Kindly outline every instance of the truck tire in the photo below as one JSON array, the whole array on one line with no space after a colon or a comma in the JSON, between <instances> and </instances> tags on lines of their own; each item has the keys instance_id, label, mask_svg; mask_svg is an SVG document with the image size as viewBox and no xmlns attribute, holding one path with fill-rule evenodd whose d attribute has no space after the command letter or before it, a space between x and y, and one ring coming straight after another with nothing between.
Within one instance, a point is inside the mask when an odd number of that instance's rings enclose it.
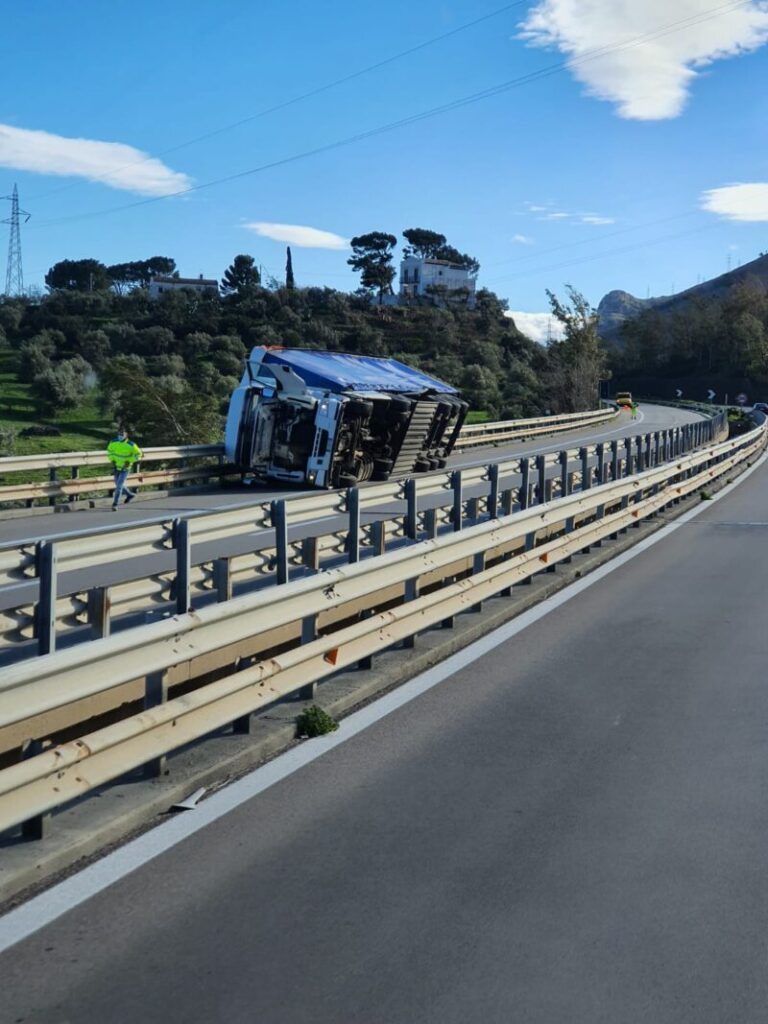
<instances>
[{"instance_id":1,"label":"truck tire","mask_svg":"<svg viewBox=\"0 0 768 1024\"><path fill-rule=\"evenodd\" d=\"M394 413L403 413L410 414L413 404L412 400L397 396L391 399L389 406L390 411Z\"/></svg>"},{"instance_id":2,"label":"truck tire","mask_svg":"<svg viewBox=\"0 0 768 1024\"><path fill-rule=\"evenodd\" d=\"M349 417L353 417L361 419L369 419L373 412L374 407L372 402L358 399L352 399L346 403L346 411Z\"/></svg>"},{"instance_id":3,"label":"truck tire","mask_svg":"<svg viewBox=\"0 0 768 1024\"><path fill-rule=\"evenodd\" d=\"M374 460L372 479L379 481L384 481L388 479L394 465L393 460L389 459L378 458Z\"/></svg>"},{"instance_id":4,"label":"truck tire","mask_svg":"<svg viewBox=\"0 0 768 1024\"><path fill-rule=\"evenodd\" d=\"M338 487L342 488L353 487L357 486L358 480L353 474L349 474L341 473L338 478Z\"/></svg>"},{"instance_id":5,"label":"truck tire","mask_svg":"<svg viewBox=\"0 0 768 1024\"><path fill-rule=\"evenodd\" d=\"M430 470L431 466L429 460L423 457L420 457L416 459L414 466L414 470L417 472L424 472Z\"/></svg>"}]
</instances>

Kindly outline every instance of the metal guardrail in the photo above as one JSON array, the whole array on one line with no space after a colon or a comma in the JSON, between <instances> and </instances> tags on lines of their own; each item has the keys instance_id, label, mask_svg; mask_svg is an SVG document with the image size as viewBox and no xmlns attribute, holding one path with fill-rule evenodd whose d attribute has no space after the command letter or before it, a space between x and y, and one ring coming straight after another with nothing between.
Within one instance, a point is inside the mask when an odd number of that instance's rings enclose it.
<instances>
[{"instance_id":1,"label":"metal guardrail","mask_svg":"<svg viewBox=\"0 0 768 1024\"><path fill-rule=\"evenodd\" d=\"M511 514L492 502L488 521L463 531L461 517L454 519L452 532L415 543L385 557L347 565L259 593L248 595L6 670L0 682L0 728L41 721L40 717L138 681L144 690L144 710L45 750L35 734L31 734L33 755L0 771L0 831L26 823L28 834L42 834L42 815L143 764L151 774L159 772L164 756L179 747L233 723L246 730L252 712L294 693L311 696L318 681L352 664L369 665L374 655L435 625L452 623L454 617L554 564L655 514L765 447L768 425L765 421L748 435L698 448L637 472ZM294 625L293 643L254 664L233 658L237 646L273 629L276 622ZM201 685L168 700L171 672L177 680L202 680ZM210 671L218 654L224 675L211 681ZM331 609L337 617L333 626L319 624Z\"/></svg>"},{"instance_id":2,"label":"metal guardrail","mask_svg":"<svg viewBox=\"0 0 768 1024\"><path fill-rule=\"evenodd\" d=\"M723 416L659 432L493 463L335 492L316 491L277 501L249 502L222 510L196 511L181 519L162 516L135 525L128 523L0 543L0 663L50 653L63 644L89 641L143 621L147 615L182 613L254 589L349 560L355 561L468 522L500 509L511 512L649 468L719 437L725 427Z\"/></svg>"},{"instance_id":3,"label":"metal guardrail","mask_svg":"<svg viewBox=\"0 0 768 1024\"><path fill-rule=\"evenodd\" d=\"M539 436L606 422L616 417L617 411L612 408L608 408L571 414L480 424L465 425L462 429L455 448L461 450L471 447L505 442Z\"/></svg>"},{"instance_id":4,"label":"metal guardrail","mask_svg":"<svg viewBox=\"0 0 768 1024\"><path fill-rule=\"evenodd\" d=\"M109 491L113 486L112 475L81 477L80 472L87 467L107 466L108 462L103 451L90 451L0 458L0 504L25 502L30 507L37 501L46 501L53 506L60 499L72 502L84 496ZM144 487L206 482L214 478L239 473L235 468L226 464L223 445L206 445L151 447L144 450L144 458L131 480ZM456 446L457 450L550 433L557 433L580 426L603 422L615 415L615 411L602 409L583 413L464 426ZM21 477L47 471L48 480L19 480L15 482L4 482L15 475ZM146 470L147 464L159 464L161 468ZM167 466L174 462L181 462L182 466Z\"/></svg>"}]
</instances>

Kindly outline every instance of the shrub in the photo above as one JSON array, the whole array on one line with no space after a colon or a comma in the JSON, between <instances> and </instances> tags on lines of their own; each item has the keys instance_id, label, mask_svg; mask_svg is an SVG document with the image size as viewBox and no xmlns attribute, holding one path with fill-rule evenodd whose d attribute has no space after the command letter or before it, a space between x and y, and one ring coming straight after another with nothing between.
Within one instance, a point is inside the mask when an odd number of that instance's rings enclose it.
<instances>
[{"instance_id":1,"label":"shrub","mask_svg":"<svg viewBox=\"0 0 768 1024\"><path fill-rule=\"evenodd\" d=\"M310 738L326 734L338 730L338 723L326 712L315 704L301 712L297 719L297 736Z\"/></svg>"}]
</instances>

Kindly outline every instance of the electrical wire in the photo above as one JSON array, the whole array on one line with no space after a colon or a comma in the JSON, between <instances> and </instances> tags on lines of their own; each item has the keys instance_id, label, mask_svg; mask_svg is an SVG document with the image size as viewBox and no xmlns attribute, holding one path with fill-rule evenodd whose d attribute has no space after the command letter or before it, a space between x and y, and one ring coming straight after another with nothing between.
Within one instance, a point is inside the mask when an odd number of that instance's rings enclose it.
<instances>
[{"instance_id":1,"label":"electrical wire","mask_svg":"<svg viewBox=\"0 0 768 1024\"><path fill-rule=\"evenodd\" d=\"M365 67L289 99L256 112L245 117L182 142L139 160L115 169L106 174L89 179L89 183L102 181L108 183L110 178L123 171L218 136L266 116L283 110L324 93L336 87L348 83L463 32L509 11L527 4L530 0L516 0L488 13ZM30 201L36 201L78 186L82 186L85 182L79 181L70 183L33 197Z\"/></svg>"},{"instance_id":2,"label":"electrical wire","mask_svg":"<svg viewBox=\"0 0 768 1024\"><path fill-rule=\"evenodd\" d=\"M154 196L89 213L75 214L36 223L36 228L72 223L138 208L232 182L353 144L452 111L553 75L567 69L577 67L606 55L635 47L680 30L712 19L743 6L752 0L738 0L680 20L616 44L611 44L588 51L577 58L568 58L537 70L429 109L356 134L238 172L159 196Z\"/></svg>"}]
</instances>

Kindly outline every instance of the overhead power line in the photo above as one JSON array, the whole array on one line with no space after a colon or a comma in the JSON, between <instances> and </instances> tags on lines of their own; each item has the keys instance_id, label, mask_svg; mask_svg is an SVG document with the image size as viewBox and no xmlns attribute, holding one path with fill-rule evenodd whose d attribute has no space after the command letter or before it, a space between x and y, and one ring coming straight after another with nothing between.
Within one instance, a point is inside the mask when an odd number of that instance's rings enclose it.
<instances>
[{"instance_id":1,"label":"overhead power line","mask_svg":"<svg viewBox=\"0 0 768 1024\"><path fill-rule=\"evenodd\" d=\"M89 213L75 214L38 223L37 228L95 218L144 206L229 183L343 147L449 112L553 75L567 69L577 67L611 53L634 48L642 44L706 21L743 6L752 0L737 0L702 13L672 22L651 31L618 43L596 48L576 58L568 58L537 70L429 109L356 134L238 172L159 196L154 196Z\"/></svg>"},{"instance_id":2,"label":"overhead power line","mask_svg":"<svg viewBox=\"0 0 768 1024\"><path fill-rule=\"evenodd\" d=\"M109 182L110 178L123 171L218 136L271 114L281 111L355 80L461 33L511 10L526 5L530 0L516 0L488 13L358 70L240 119L181 142L142 159L124 165L96 178L88 179L91 183L95 181ZM85 183L79 180L41 194L33 198L42 199Z\"/></svg>"}]
</instances>

